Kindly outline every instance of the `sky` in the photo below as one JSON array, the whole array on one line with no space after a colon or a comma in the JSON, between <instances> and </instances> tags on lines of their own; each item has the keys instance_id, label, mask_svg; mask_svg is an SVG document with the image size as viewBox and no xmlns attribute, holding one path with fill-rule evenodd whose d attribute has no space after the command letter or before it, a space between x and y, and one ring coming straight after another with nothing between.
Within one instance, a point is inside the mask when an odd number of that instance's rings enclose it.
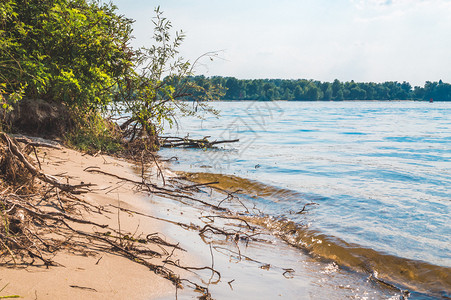
<instances>
[{"instance_id":1,"label":"sky","mask_svg":"<svg viewBox=\"0 0 451 300\"><path fill-rule=\"evenodd\" d=\"M217 51L219 58L196 65L196 75L215 76L231 76L243 79L279 78L284 79L311 79L330 82L334 80L363 82L408 81L414 86L423 86L425 82L442 80L451 84L451 0L169 0L112 0L122 14L135 20L133 47L152 45L153 26L151 20L154 8L159 5L164 14L172 23L175 30L184 30L186 38L181 48L181 55L192 62L206 52Z\"/></svg>"}]
</instances>

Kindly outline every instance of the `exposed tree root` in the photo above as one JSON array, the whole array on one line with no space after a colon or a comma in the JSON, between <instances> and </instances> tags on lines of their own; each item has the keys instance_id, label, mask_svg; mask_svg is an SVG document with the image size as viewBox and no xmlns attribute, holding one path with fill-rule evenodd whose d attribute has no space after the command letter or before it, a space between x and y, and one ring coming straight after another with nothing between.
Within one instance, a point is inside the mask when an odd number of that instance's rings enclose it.
<instances>
[{"instance_id":1,"label":"exposed tree root","mask_svg":"<svg viewBox=\"0 0 451 300\"><path fill-rule=\"evenodd\" d=\"M0 133L1 140L0 145L1 163L2 171L0 175L2 191L0 195L0 265L13 265L59 266L58 262L53 260L54 254L59 251L66 250L76 253L88 255L105 251L122 255L137 263L144 265L157 274L169 280L179 288L182 288L181 281L178 275L166 266L169 262L154 263L152 259L168 255L170 249L182 249L177 245L167 242L154 233L143 236L117 230L106 225L84 219L81 211L97 214L103 214L107 211L102 207L83 201L73 196L91 185L72 185L60 183L57 179L39 170L33 165L14 140L4 133ZM6 168L16 178L22 178L23 184L18 188L14 187L15 181L10 182L6 176ZM38 180L44 181L45 185L38 188Z\"/></svg>"},{"instance_id":2,"label":"exposed tree root","mask_svg":"<svg viewBox=\"0 0 451 300\"><path fill-rule=\"evenodd\" d=\"M44 173L32 165L18 148L16 144L9 138L7 134L3 133L0 133L0 136L7 146L10 153L12 153L23 165L27 169L31 175L35 176L44 181L62 190L63 191L70 192L74 194L79 194L88 191L84 190L80 189L92 186L90 184L70 185L61 183L54 177Z\"/></svg>"}]
</instances>

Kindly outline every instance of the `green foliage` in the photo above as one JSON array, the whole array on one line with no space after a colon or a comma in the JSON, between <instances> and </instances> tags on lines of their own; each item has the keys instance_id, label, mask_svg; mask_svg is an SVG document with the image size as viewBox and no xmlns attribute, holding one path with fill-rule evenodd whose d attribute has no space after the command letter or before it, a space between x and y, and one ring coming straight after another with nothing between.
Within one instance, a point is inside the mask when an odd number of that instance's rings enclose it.
<instances>
[{"instance_id":1,"label":"green foliage","mask_svg":"<svg viewBox=\"0 0 451 300\"><path fill-rule=\"evenodd\" d=\"M451 85L441 81L437 82L426 82L425 87L412 87L408 82L358 83L353 81L347 82L341 82L336 78L332 83L301 79L297 80L268 79L240 80L233 77L224 77L217 76L210 78L203 77L203 82L213 82L217 85L227 87L227 93L219 99L224 100L285 100L316 101L321 100L328 101L332 100L336 101L347 100L428 100L431 98L438 101L451 101ZM197 80L196 77L192 80Z\"/></svg>"},{"instance_id":2,"label":"green foliage","mask_svg":"<svg viewBox=\"0 0 451 300\"><path fill-rule=\"evenodd\" d=\"M86 113L82 111L74 112L80 116L74 120L78 123L65 137L67 144L76 149L86 152L94 153L100 151L107 153L114 153L123 150L120 133L115 124L105 119L96 112Z\"/></svg>"},{"instance_id":3,"label":"green foliage","mask_svg":"<svg viewBox=\"0 0 451 300\"><path fill-rule=\"evenodd\" d=\"M85 150L96 148L111 152L119 146L117 138L106 133L105 128L98 117L100 112L108 110L112 101L116 100L118 110L132 117L125 125L133 126L125 132L132 140L136 137L154 137L162 128L165 123L173 124L178 114L196 114L199 109L214 112L203 101L220 97L222 89L214 83L191 80L194 65L179 57L178 50L185 36L181 31L171 35L172 25L163 15L159 7L155 10L154 46L135 50L129 46L133 21L116 13L116 7L99 0L47 0L39 1L17 0L1 0L0 5L0 100L3 117L0 121L4 126L4 117L23 96L29 99L42 99L50 103L61 103L73 113L76 127L66 136L72 145ZM208 53L201 57L214 57L216 53ZM191 105L183 100L193 100Z\"/></svg>"},{"instance_id":4,"label":"green foliage","mask_svg":"<svg viewBox=\"0 0 451 300\"><path fill-rule=\"evenodd\" d=\"M11 76L12 72L19 74L21 73L20 65L12 55L10 50L18 44L11 38L10 33L6 28L7 23L14 19L18 15L14 11L14 2L5 0L0 3L0 100L3 111L10 111L12 107L11 105L18 101L23 92L24 85L18 81L16 76ZM15 27L9 30L13 30L17 28ZM16 25L18 29L21 26ZM4 115L2 119L4 121Z\"/></svg>"},{"instance_id":5,"label":"green foliage","mask_svg":"<svg viewBox=\"0 0 451 300\"><path fill-rule=\"evenodd\" d=\"M22 99L24 92L24 86L21 85L17 87L19 90L14 90L8 93L6 91L8 87L7 83L3 82L4 83L0 83L0 130L4 131L9 130L8 125L6 121L7 120L7 116L13 109L16 103Z\"/></svg>"},{"instance_id":6,"label":"green foliage","mask_svg":"<svg viewBox=\"0 0 451 300\"><path fill-rule=\"evenodd\" d=\"M444 83L440 80L439 82L434 82L426 81L424 88L419 87L415 87L414 92L417 98L426 100L433 99L439 101L451 101L451 84Z\"/></svg>"},{"instance_id":7,"label":"green foliage","mask_svg":"<svg viewBox=\"0 0 451 300\"><path fill-rule=\"evenodd\" d=\"M7 83L3 93L8 94L23 88L26 96L32 98L39 98L64 103L70 106L76 106L92 109L102 107L111 100L114 86L128 72L133 54L127 45L130 39L132 21L114 13L116 8L110 4L102 4L96 1L88 2L84 0L51 0L37 1L15 0L0 3L0 46L2 50L0 54L0 82Z\"/></svg>"},{"instance_id":8,"label":"green foliage","mask_svg":"<svg viewBox=\"0 0 451 300\"><path fill-rule=\"evenodd\" d=\"M217 113L204 102L217 99L223 94L221 86L205 80L204 76L193 78L193 68L200 59L207 57L211 59L216 53L207 53L200 57L192 64L180 57L178 50L185 37L183 31L177 31L171 35L172 23L164 17L162 12L158 6L155 10L156 15L153 19L154 29L154 34L153 38L156 44L149 48L142 48L137 52L136 67L139 71L126 78L124 83L119 86L118 100L120 114L127 114L131 116L121 127L126 130L128 138L132 140L146 136L152 138L160 132L165 124L172 126L177 120L177 115L195 115L201 110Z\"/></svg>"}]
</instances>

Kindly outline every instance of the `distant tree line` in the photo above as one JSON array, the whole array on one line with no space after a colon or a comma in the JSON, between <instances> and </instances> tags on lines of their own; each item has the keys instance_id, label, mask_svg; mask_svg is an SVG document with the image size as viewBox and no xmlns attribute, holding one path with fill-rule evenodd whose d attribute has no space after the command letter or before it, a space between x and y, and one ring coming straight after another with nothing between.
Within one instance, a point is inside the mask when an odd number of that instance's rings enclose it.
<instances>
[{"instance_id":1,"label":"distant tree line","mask_svg":"<svg viewBox=\"0 0 451 300\"><path fill-rule=\"evenodd\" d=\"M198 85L207 88L211 85L222 86L226 93L220 98L223 100L258 100L265 101L276 100L323 101L362 100L428 100L432 98L435 101L451 101L451 84L445 83L441 80L438 82L433 82L427 81L423 87L418 86L412 87L410 83L391 81L382 83L366 82L368 83L349 81L351 82L342 82L336 79L332 82L323 82L319 81L302 79L296 80L274 79L262 79L242 80L232 77L225 77L217 76L211 77L197 76L192 78Z\"/></svg>"}]
</instances>

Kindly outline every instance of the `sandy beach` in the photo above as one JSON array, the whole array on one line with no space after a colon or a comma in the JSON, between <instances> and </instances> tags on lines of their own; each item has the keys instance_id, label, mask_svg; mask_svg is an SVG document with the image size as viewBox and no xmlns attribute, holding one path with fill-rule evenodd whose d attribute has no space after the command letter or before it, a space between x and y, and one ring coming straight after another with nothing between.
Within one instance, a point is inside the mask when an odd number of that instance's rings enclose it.
<instances>
[{"instance_id":1,"label":"sandy beach","mask_svg":"<svg viewBox=\"0 0 451 300\"><path fill-rule=\"evenodd\" d=\"M50 268L29 266L10 268L1 267L0 282L1 287L7 285L0 296L7 295L17 295L25 299L152 299L176 294L175 288L171 282L152 272L146 267L133 262L127 258L106 252L85 256L73 254L68 251L61 251L52 259L63 266ZM142 193L138 192L132 184L103 174L84 172L85 167L98 167L106 171L136 180L137 175L133 173L133 165L125 161L100 155L96 157L65 148L59 149L40 148L38 154L44 172L53 175L72 184L78 184L82 182L94 184L92 191L82 196L87 202L106 207L111 204L145 213L150 213L150 205L146 202ZM107 224L114 228L119 228L125 232L142 232L146 234L160 232L163 225L159 222L142 216L112 210L110 214L103 215L84 213L84 218L103 224ZM189 257L176 250L177 258L185 262Z\"/></svg>"}]
</instances>

